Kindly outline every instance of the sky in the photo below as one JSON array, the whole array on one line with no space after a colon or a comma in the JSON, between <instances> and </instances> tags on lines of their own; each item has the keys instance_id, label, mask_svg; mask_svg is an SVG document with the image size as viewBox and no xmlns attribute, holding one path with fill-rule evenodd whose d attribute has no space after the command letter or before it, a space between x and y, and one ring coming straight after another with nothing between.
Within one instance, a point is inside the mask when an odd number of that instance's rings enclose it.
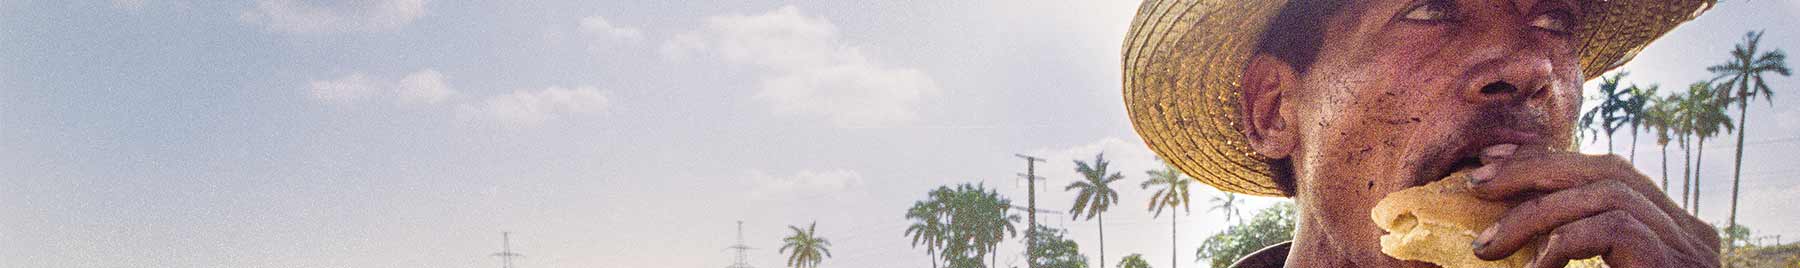
<instances>
[{"instance_id":1,"label":"sky","mask_svg":"<svg viewBox=\"0 0 1800 268\"><path fill-rule=\"evenodd\" d=\"M720 267L731 264L736 222L742 220L750 265L780 268L779 240L791 225L818 224L818 233L834 243L824 267L929 267L929 257L903 237L905 209L935 186L975 182L1024 204L1023 162L1014 153L1042 156L1040 206L1067 211L1073 196L1060 188L1077 179L1071 162L1103 152L1122 175L1120 204L1106 215L1108 261L1136 252L1161 267L1172 257L1189 266L1199 242L1226 223L1199 203L1179 220L1178 250L1171 257L1169 216L1154 218L1145 209L1150 192L1136 187L1158 163L1131 129L1120 99L1119 47L1137 3L1130 1L583 1L281 0L227 1L136 0L80 1L0 0L0 267L497 267L501 232L511 232L519 267ZM1795 1L1730 1L1670 33L1624 67L1627 83L1661 85L1665 92L1711 77L1703 68L1722 61L1747 30L1767 29L1763 47L1800 49L1800 6ZM1750 106L1740 221L1760 233L1800 241L1800 173L1783 156L1800 148L1800 100L1788 94L1800 81L1779 76L1775 102ZM1727 215L1734 134L1708 141L1702 153L1701 219L1721 224ZM1097 257L1096 223L1043 214L1040 223L1068 230L1091 260ZM1652 137L1642 137L1632 158L1644 173L1660 179L1660 152ZM1000 246L1002 267L1023 266L1022 245L1014 240ZM1219 192L1196 186L1193 199L1204 202ZM1283 199L1251 198L1246 207L1263 208ZM1583 147L1584 152L1605 153L1604 137ZM1680 174L1681 150L1670 150L1672 173ZM1613 148L1628 155L1630 137L1621 135Z\"/></svg>"}]
</instances>

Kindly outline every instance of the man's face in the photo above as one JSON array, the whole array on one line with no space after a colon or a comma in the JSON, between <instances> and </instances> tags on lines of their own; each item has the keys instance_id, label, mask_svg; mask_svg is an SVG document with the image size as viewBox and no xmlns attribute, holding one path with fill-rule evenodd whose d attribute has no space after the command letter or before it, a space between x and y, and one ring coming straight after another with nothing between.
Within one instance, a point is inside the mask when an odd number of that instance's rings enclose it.
<instances>
[{"instance_id":1,"label":"man's face","mask_svg":"<svg viewBox=\"0 0 1800 268\"><path fill-rule=\"evenodd\" d=\"M1581 8L1574 3L1555 0L1450 0L1444 1L1378 0L1349 3L1324 22L1324 39L1315 63L1298 76L1297 86L1285 97L1298 138L1292 155L1297 195L1304 213L1301 233L1323 236L1338 253L1365 267L1392 267L1404 265L1379 253L1378 237L1384 233L1370 221L1369 210L1388 193L1438 180L1455 170L1475 167L1479 150L1490 145L1509 144L1563 148L1568 143L1579 104L1581 78L1575 37L1570 34Z\"/></svg>"}]
</instances>

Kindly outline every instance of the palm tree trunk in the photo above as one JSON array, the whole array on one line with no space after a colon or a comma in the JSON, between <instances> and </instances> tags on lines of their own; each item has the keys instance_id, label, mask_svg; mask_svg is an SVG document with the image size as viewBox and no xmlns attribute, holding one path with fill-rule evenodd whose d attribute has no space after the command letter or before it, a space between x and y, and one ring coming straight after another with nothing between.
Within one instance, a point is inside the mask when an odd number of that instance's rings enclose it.
<instances>
[{"instance_id":1,"label":"palm tree trunk","mask_svg":"<svg viewBox=\"0 0 1800 268\"><path fill-rule=\"evenodd\" d=\"M1668 160L1667 143L1660 145L1662 155L1661 160L1662 178L1662 182L1663 192L1666 194L1669 190L1669 178L1667 174L1668 169L1667 164Z\"/></svg>"},{"instance_id":2,"label":"palm tree trunk","mask_svg":"<svg viewBox=\"0 0 1800 268\"><path fill-rule=\"evenodd\" d=\"M1628 158L1629 163L1633 164L1634 169L1635 167L1635 153L1636 145L1638 145L1638 125L1635 123L1631 124L1632 129L1631 135L1632 137L1630 146L1630 150Z\"/></svg>"},{"instance_id":3,"label":"palm tree trunk","mask_svg":"<svg viewBox=\"0 0 1800 268\"><path fill-rule=\"evenodd\" d=\"M1688 137L1684 136L1680 138L1682 139L1681 146L1683 147L1684 155L1683 182L1682 202L1681 206L1685 209L1690 205L1690 188L1692 180L1691 178L1692 148L1686 141Z\"/></svg>"},{"instance_id":4,"label":"palm tree trunk","mask_svg":"<svg viewBox=\"0 0 1800 268\"><path fill-rule=\"evenodd\" d=\"M1737 214L1737 210L1739 195L1739 188L1741 180L1741 169L1746 128L1747 108L1746 103L1739 103L1740 107L1739 122L1737 131L1739 135L1737 139L1733 177L1731 204L1730 212L1728 218L1728 229L1735 226L1735 217Z\"/></svg>"},{"instance_id":5,"label":"palm tree trunk","mask_svg":"<svg viewBox=\"0 0 1800 268\"><path fill-rule=\"evenodd\" d=\"M1694 162L1694 175L1693 179L1694 195L1692 200L1691 213L1698 216L1700 212L1701 182L1702 180L1701 171L1704 149L1704 138L1699 138L1695 147L1696 154Z\"/></svg>"},{"instance_id":6,"label":"palm tree trunk","mask_svg":"<svg viewBox=\"0 0 1800 268\"><path fill-rule=\"evenodd\" d=\"M1171 211L1172 216L1171 220L1171 268L1175 268L1179 266L1177 264L1178 254L1177 236L1178 216L1179 213L1175 213ZM1735 206L1734 209L1735 212Z\"/></svg>"},{"instance_id":7,"label":"palm tree trunk","mask_svg":"<svg viewBox=\"0 0 1800 268\"><path fill-rule=\"evenodd\" d=\"M934 254L936 253L928 252L928 255L931 256L931 260L932 266L934 268L938 268L938 261L937 263L938 257Z\"/></svg>"},{"instance_id":8,"label":"palm tree trunk","mask_svg":"<svg viewBox=\"0 0 1800 268\"><path fill-rule=\"evenodd\" d=\"M1100 266L1094 266L1097 267L1104 267L1106 263L1105 257L1104 242L1104 217L1102 212L1098 217L1099 236L1100 240L1099 246Z\"/></svg>"}]
</instances>

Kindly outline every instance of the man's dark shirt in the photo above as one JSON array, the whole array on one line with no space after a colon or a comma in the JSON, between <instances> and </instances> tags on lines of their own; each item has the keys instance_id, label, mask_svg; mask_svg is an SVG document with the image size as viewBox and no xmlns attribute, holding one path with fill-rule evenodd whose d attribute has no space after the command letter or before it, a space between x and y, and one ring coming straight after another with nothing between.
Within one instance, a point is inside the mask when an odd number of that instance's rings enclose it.
<instances>
[{"instance_id":1,"label":"man's dark shirt","mask_svg":"<svg viewBox=\"0 0 1800 268\"><path fill-rule=\"evenodd\" d=\"M1290 248L1292 241L1287 241L1263 248L1240 259L1229 267L1238 268L1275 268L1284 267Z\"/></svg>"}]
</instances>

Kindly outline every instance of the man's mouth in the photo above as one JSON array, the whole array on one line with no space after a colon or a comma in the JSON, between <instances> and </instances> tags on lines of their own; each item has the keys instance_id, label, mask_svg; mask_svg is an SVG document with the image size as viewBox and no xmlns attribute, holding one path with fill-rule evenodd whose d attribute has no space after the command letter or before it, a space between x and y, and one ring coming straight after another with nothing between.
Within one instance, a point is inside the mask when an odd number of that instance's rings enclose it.
<instances>
[{"instance_id":1,"label":"man's mouth","mask_svg":"<svg viewBox=\"0 0 1800 268\"><path fill-rule=\"evenodd\" d=\"M1418 175L1409 187L1414 187L1437 181L1456 173L1476 169L1492 163L1496 160L1489 156L1499 150L1515 150L1521 146L1546 146L1541 135L1528 132L1509 129L1497 129L1467 139L1460 147L1456 147L1439 157L1423 170Z\"/></svg>"},{"instance_id":2,"label":"man's mouth","mask_svg":"<svg viewBox=\"0 0 1800 268\"><path fill-rule=\"evenodd\" d=\"M1484 165L1478 156L1472 156L1470 157L1466 157L1460 158L1449 167L1443 174L1439 174L1433 181L1441 179L1457 172L1462 172L1476 169Z\"/></svg>"},{"instance_id":3,"label":"man's mouth","mask_svg":"<svg viewBox=\"0 0 1800 268\"><path fill-rule=\"evenodd\" d=\"M1544 113L1534 109L1521 109L1515 106L1496 106L1483 108L1460 121L1460 128L1466 132L1453 134L1444 146L1436 148L1442 150L1426 156L1424 164L1414 171L1415 178L1408 187L1415 187L1439 180L1457 172L1480 168L1484 163L1482 157L1484 152L1495 146L1506 145L1540 147L1550 147L1553 130L1549 126Z\"/></svg>"},{"instance_id":4,"label":"man's mouth","mask_svg":"<svg viewBox=\"0 0 1800 268\"><path fill-rule=\"evenodd\" d=\"M1462 153L1463 150L1459 150L1452 156L1460 156L1437 161L1437 164L1432 165L1419 172L1412 182L1406 187L1415 187L1420 186L1446 178L1455 173L1476 169L1482 166L1482 162L1480 159L1480 151L1475 149L1473 153Z\"/></svg>"}]
</instances>

